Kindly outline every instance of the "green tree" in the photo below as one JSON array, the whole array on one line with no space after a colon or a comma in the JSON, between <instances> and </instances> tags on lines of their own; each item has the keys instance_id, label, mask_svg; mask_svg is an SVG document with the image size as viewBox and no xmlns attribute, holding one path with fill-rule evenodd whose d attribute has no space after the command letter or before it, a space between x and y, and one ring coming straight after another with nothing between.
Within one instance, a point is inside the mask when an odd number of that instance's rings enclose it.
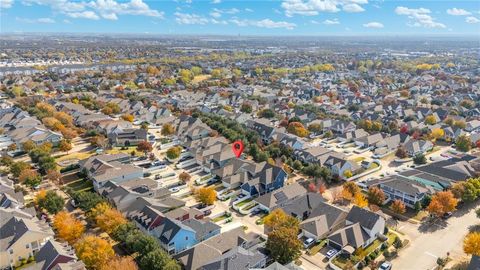
<instances>
[{"instance_id":1,"label":"green tree","mask_svg":"<svg viewBox=\"0 0 480 270\"><path fill-rule=\"evenodd\" d=\"M166 123L162 126L161 133L163 136L170 136L174 134L175 130L174 126L173 125L169 123Z\"/></svg>"},{"instance_id":2,"label":"green tree","mask_svg":"<svg viewBox=\"0 0 480 270\"><path fill-rule=\"evenodd\" d=\"M92 192L84 191L80 191L82 192L76 192L73 194L73 198L78 205L79 208L87 212L94 208L96 205L104 201L103 197L102 197L96 193Z\"/></svg>"},{"instance_id":3,"label":"green tree","mask_svg":"<svg viewBox=\"0 0 480 270\"><path fill-rule=\"evenodd\" d=\"M51 214L55 214L59 212L63 209L64 205L64 199L54 191L50 190L49 192L48 190L44 198L42 198L37 202L40 207L45 209Z\"/></svg>"},{"instance_id":4,"label":"green tree","mask_svg":"<svg viewBox=\"0 0 480 270\"><path fill-rule=\"evenodd\" d=\"M457 139L455 143L456 143L456 149L463 152L467 152L471 150L472 144L471 138L465 135L460 135Z\"/></svg>"},{"instance_id":5,"label":"green tree","mask_svg":"<svg viewBox=\"0 0 480 270\"><path fill-rule=\"evenodd\" d=\"M301 254L302 245L300 241L297 236L299 227L295 226L293 227L280 227L270 232L267 239L266 248L269 252L272 259L282 264L287 264L294 260L298 259Z\"/></svg>"},{"instance_id":6,"label":"green tree","mask_svg":"<svg viewBox=\"0 0 480 270\"><path fill-rule=\"evenodd\" d=\"M259 117L267 118L269 119L275 117L275 114L273 110L269 109L264 109L258 112L258 114Z\"/></svg>"},{"instance_id":7,"label":"green tree","mask_svg":"<svg viewBox=\"0 0 480 270\"><path fill-rule=\"evenodd\" d=\"M414 163L419 165L424 164L428 163L427 162L426 157L422 154L417 154L413 159L413 161Z\"/></svg>"},{"instance_id":8,"label":"green tree","mask_svg":"<svg viewBox=\"0 0 480 270\"><path fill-rule=\"evenodd\" d=\"M179 146L174 146L176 147L172 147L167 150L166 155L169 159L173 160L178 158L180 156L182 148Z\"/></svg>"},{"instance_id":9,"label":"green tree","mask_svg":"<svg viewBox=\"0 0 480 270\"><path fill-rule=\"evenodd\" d=\"M149 270L180 270L181 268L176 261L170 258L166 252L160 249L156 249L151 251L140 258L139 265L140 269Z\"/></svg>"},{"instance_id":10,"label":"green tree","mask_svg":"<svg viewBox=\"0 0 480 270\"><path fill-rule=\"evenodd\" d=\"M139 254L146 254L152 251L160 248L158 243L155 237L141 233L137 234L132 234L127 236L126 241L126 245L128 249Z\"/></svg>"},{"instance_id":11,"label":"green tree","mask_svg":"<svg viewBox=\"0 0 480 270\"><path fill-rule=\"evenodd\" d=\"M248 103L243 103L241 106L240 111L246 113L251 113L253 109L252 110L252 106Z\"/></svg>"},{"instance_id":12,"label":"green tree","mask_svg":"<svg viewBox=\"0 0 480 270\"><path fill-rule=\"evenodd\" d=\"M10 173L12 173L14 177L19 177L21 173L25 170L29 169L31 167L26 162L20 161L18 162L14 162L10 167Z\"/></svg>"},{"instance_id":13,"label":"green tree","mask_svg":"<svg viewBox=\"0 0 480 270\"><path fill-rule=\"evenodd\" d=\"M126 242L126 240L129 235L138 234L141 232L136 228L135 224L131 222L127 222L118 226L114 232L112 234L112 238L115 240L119 242Z\"/></svg>"}]
</instances>

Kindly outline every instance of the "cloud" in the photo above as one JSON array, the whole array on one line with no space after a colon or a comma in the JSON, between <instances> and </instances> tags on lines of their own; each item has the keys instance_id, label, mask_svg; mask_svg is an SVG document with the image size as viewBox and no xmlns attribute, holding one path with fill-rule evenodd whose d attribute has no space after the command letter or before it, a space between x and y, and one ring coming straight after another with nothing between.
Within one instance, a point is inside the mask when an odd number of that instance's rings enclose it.
<instances>
[{"instance_id":1,"label":"cloud","mask_svg":"<svg viewBox=\"0 0 480 270\"><path fill-rule=\"evenodd\" d=\"M223 15L221 13L216 11L212 11L211 13L210 11L210 16L214 17L215 18L219 18Z\"/></svg>"},{"instance_id":2,"label":"cloud","mask_svg":"<svg viewBox=\"0 0 480 270\"><path fill-rule=\"evenodd\" d=\"M209 23L209 19L206 18L202 16L195 14L189 14L176 12L174 15L176 16L175 20L178 24L195 25L204 25L208 23Z\"/></svg>"},{"instance_id":3,"label":"cloud","mask_svg":"<svg viewBox=\"0 0 480 270\"><path fill-rule=\"evenodd\" d=\"M357 4L346 4L348 5L344 5L343 8L344 11L350 13L356 13L365 11L366 10L359 5Z\"/></svg>"},{"instance_id":4,"label":"cloud","mask_svg":"<svg viewBox=\"0 0 480 270\"><path fill-rule=\"evenodd\" d=\"M477 18L473 16L468 16L470 17L466 17L465 20L466 23L473 24L480 23L480 19Z\"/></svg>"},{"instance_id":5,"label":"cloud","mask_svg":"<svg viewBox=\"0 0 480 270\"><path fill-rule=\"evenodd\" d=\"M23 0L22 4L29 5L34 4L48 6L56 12L62 13L72 18L83 18L97 20L101 17L102 18L110 20L117 20L119 15L129 15L146 16L159 18L163 18L164 14L163 12L152 9L142 0L131 0L127 2L118 2L115 0L95 0L91 1L85 0L80 1L62 0Z\"/></svg>"},{"instance_id":6,"label":"cloud","mask_svg":"<svg viewBox=\"0 0 480 270\"><path fill-rule=\"evenodd\" d=\"M24 18L16 17L16 21L24 23L36 24L37 23L48 24L55 23L55 20L54 20L50 18L40 18L36 19Z\"/></svg>"},{"instance_id":7,"label":"cloud","mask_svg":"<svg viewBox=\"0 0 480 270\"><path fill-rule=\"evenodd\" d=\"M213 4L217 4L221 3L221 0L212 0L211 4L212 3Z\"/></svg>"},{"instance_id":8,"label":"cloud","mask_svg":"<svg viewBox=\"0 0 480 270\"><path fill-rule=\"evenodd\" d=\"M77 19L86 19L97 20L101 18L94 12L92 11L84 11L82 12L75 12L67 13L66 15L72 18Z\"/></svg>"},{"instance_id":9,"label":"cloud","mask_svg":"<svg viewBox=\"0 0 480 270\"><path fill-rule=\"evenodd\" d=\"M413 9L405 7L400 6L395 9L395 13L399 15L404 15L408 17L411 21L412 22L407 23L407 25L415 27L436 28L447 28L444 24L437 22L429 15L432 12L428 9L424 8Z\"/></svg>"},{"instance_id":10,"label":"cloud","mask_svg":"<svg viewBox=\"0 0 480 270\"><path fill-rule=\"evenodd\" d=\"M332 12L330 13L338 12L343 9L346 12L362 12L366 10L360 5L364 5L368 3L368 0L284 0L280 6L285 10L285 15L289 17L294 15L315 16L322 12Z\"/></svg>"},{"instance_id":11,"label":"cloud","mask_svg":"<svg viewBox=\"0 0 480 270\"><path fill-rule=\"evenodd\" d=\"M14 0L0 0L0 8L3 9L7 9L12 7L14 2Z\"/></svg>"},{"instance_id":12,"label":"cloud","mask_svg":"<svg viewBox=\"0 0 480 270\"><path fill-rule=\"evenodd\" d=\"M290 30L294 29L296 26L296 24L283 21L272 21L271 19L255 20L245 20L233 19L229 21L239 26L245 27L246 26L254 26L264 28L284 28Z\"/></svg>"},{"instance_id":13,"label":"cloud","mask_svg":"<svg viewBox=\"0 0 480 270\"><path fill-rule=\"evenodd\" d=\"M382 23L376 22L371 22L363 24L363 27L370 28L379 29L384 28L384 25Z\"/></svg>"},{"instance_id":14,"label":"cloud","mask_svg":"<svg viewBox=\"0 0 480 270\"><path fill-rule=\"evenodd\" d=\"M336 18L332 20L330 20L328 19L322 22L323 24L328 25L335 25L340 24L339 20Z\"/></svg>"},{"instance_id":15,"label":"cloud","mask_svg":"<svg viewBox=\"0 0 480 270\"><path fill-rule=\"evenodd\" d=\"M447 9L447 14L455 16L462 16L471 15L471 12L469 12L463 9L453 8L451 9Z\"/></svg>"},{"instance_id":16,"label":"cloud","mask_svg":"<svg viewBox=\"0 0 480 270\"><path fill-rule=\"evenodd\" d=\"M69 21L71 20L65 19L64 18L63 23L70 24L73 22Z\"/></svg>"},{"instance_id":17,"label":"cloud","mask_svg":"<svg viewBox=\"0 0 480 270\"><path fill-rule=\"evenodd\" d=\"M253 10L249 8L248 8L243 9L247 12L253 12Z\"/></svg>"}]
</instances>

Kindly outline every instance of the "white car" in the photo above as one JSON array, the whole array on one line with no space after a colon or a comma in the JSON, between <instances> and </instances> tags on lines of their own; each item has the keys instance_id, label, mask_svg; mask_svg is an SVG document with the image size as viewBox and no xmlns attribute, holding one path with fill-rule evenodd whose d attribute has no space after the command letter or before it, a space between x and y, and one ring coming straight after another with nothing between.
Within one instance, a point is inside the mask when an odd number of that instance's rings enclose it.
<instances>
[{"instance_id":1,"label":"white car","mask_svg":"<svg viewBox=\"0 0 480 270\"><path fill-rule=\"evenodd\" d=\"M332 249L330 250L326 253L326 257L329 259L333 258L338 252L336 249Z\"/></svg>"},{"instance_id":2,"label":"white car","mask_svg":"<svg viewBox=\"0 0 480 270\"><path fill-rule=\"evenodd\" d=\"M314 239L312 238L308 238L303 242L304 248L308 248L314 241Z\"/></svg>"},{"instance_id":3,"label":"white car","mask_svg":"<svg viewBox=\"0 0 480 270\"><path fill-rule=\"evenodd\" d=\"M386 262L382 263L379 269L382 270L391 270L392 268L392 264L389 262Z\"/></svg>"}]
</instances>

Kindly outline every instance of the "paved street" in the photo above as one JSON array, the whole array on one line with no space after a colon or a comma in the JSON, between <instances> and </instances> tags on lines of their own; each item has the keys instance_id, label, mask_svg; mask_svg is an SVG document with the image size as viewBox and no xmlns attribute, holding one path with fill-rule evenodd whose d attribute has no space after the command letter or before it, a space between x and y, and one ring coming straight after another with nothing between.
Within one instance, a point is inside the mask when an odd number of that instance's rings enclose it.
<instances>
[{"instance_id":1,"label":"paved street","mask_svg":"<svg viewBox=\"0 0 480 270\"><path fill-rule=\"evenodd\" d=\"M400 252L399 257L393 261L394 269L399 270L416 270L433 269L436 265L436 259L439 257L445 257L448 251L450 253L450 257L454 258L463 256L462 244L464 237L469 231L470 226L480 223L478 218L476 217L474 207L467 210L462 209L457 212L450 218L446 221L439 221L431 226L417 225L406 222L401 222L398 227L398 230L408 235L411 240L409 246Z\"/></svg>"}]
</instances>

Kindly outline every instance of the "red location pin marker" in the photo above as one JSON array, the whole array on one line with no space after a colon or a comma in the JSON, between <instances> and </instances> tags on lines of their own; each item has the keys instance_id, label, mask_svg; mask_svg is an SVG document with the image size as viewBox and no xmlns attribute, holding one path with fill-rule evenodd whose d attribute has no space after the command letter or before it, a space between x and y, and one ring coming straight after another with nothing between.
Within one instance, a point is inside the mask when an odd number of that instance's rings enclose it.
<instances>
[{"instance_id":1,"label":"red location pin marker","mask_svg":"<svg viewBox=\"0 0 480 270\"><path fill-rule=\"evenodd\" d=\"M241 155L244 149L244 146L242 141L240 140L236 141L232 144L232 149L237 158L239 158Z\"/></svg>"}]
</instances>

